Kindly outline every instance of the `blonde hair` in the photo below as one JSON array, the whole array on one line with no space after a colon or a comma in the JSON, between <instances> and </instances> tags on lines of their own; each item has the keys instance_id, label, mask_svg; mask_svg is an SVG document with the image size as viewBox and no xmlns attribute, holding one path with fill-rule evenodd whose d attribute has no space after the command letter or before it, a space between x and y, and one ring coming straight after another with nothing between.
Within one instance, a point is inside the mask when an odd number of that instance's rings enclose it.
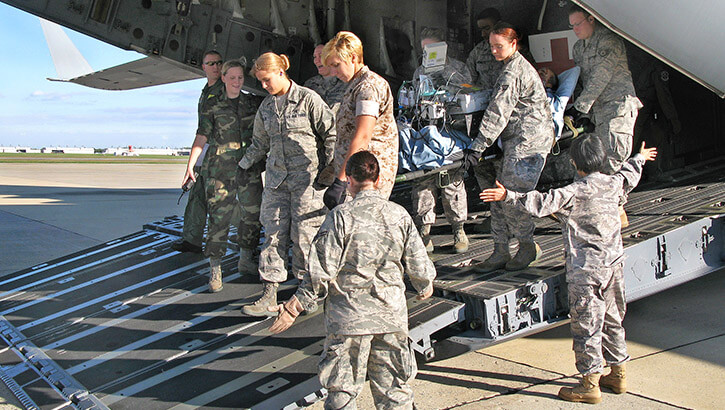
<instances>
[{"instance_id":1,"label":"blonde hair","mask_svg":"<svg viewBox=\"0 0 725 410\"><path fill-rule=\"evenodd\" d=\"M357 56L360 64L364 64L363 55L363 48L361 40L356 35L351 32L345 31L340 31L326 44L322 52L322 62L327 65L327 61L330 56L335 55L345 62L351 62L353 55Z\"/></svg>"},{"instance_id":2,"label":"blonde hair","mask_svg":"<svg viewBox=\"0 0 725 410\"><path fill-rule=\"evenodd\" d=\"M244 72L245 66L238 60L229 60L223 63L221 71L222 75L226 76L227 73L229 69L236 67L240 68L242 70L242 74L244 74Z\"/></svg>"},{"instance_id":3,"label":"blonde hair","mask_svg":"<svg viewBox=\"0 0 725 410\"><path fill-rule=\"evenodd\" d=\"M279 55L272 52L266 52L256 59L251 69L251 74L254 75L259 71L275 71L281 69L285 74L287 76L286 72L290 66L289 58L283 54Z\"/></svg>"}]
</instances>

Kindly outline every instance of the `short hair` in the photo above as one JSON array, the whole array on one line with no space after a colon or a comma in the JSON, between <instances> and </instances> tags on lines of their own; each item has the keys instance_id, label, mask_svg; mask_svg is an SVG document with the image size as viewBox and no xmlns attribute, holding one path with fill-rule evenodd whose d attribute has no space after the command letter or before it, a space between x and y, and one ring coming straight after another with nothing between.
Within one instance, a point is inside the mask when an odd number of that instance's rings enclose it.
<instances>
[{"instance_id":1,"label":"short hair","mask_svg":"<svg viewBox=\"0 0 725 410\"><path fill-rule=\"evenodd\" d=\"M279 55L273 52L267 52L256 58L250 72L253 76L259 71L275 71L280 69L286 73L290 66L289 58L283 54Z\"/></svg>"},{"instance_id":2,"label":"short hair","mask_svg":"<svg viewBox=\"0 0 725 410\"><path fill-rule=\"evenodd\" d=\"M592 134L586 134L574 139L570 147L569 153L577 170L584 172L586 174L590 174L594 172L601 172L604 168L607 157L603 144L599 138Z\"/></svg>"},{"instance_id":3,"label":"short hair","mask_svg":"<svg viewBox=\"0 0 725 410\"><path fill-rule=\"evenodd\" d=\"M236 67L241 68L243 75L245 66L238 60L229 60L225 62L223 63L221 71L222 75L226 75L229 69Z\"/></svg>"},{"instance_id":4,"label":"short hair","mask_svg":"<svg viewBox=\"0 0 725 410\"><path fill-rule=\"evenodd\" d=\"M433 39L439 42L445 41L445 34L443 29L435 27L426 27L421 30L420 37L421 40L426 39Z\"/></svg>"},{"instance_id":5,"label":"short hair","mask_svg":"<svg viewBox=\"0 0 725 410\"><path fill-rule=\"evenodd\" d=\"M571 15L577 13L581 13L586 17L592 16L591 15L591 13L590 13L583 8L575 4L572 4L569 9L568 11L568 15Z\"/></svg>"},{"instance_id":6,"label":"short hair","mask_svg":"<svg viewBox=\"0 0 725 410\"><path fill-rule=\"evenodd\" d=\"M207 51L203 54L202 60L203 62L203 59L210 55L215 55L219 57L221 59L223 59L222 55L217 51L212 49Z\"/></svg>"},{"instance_id":7,"label":"short hair","mask_svg":"<svg viewBox=\"0 0 725 410\"><path fill-rule=\"evenodd\" d=\"M478 13L476 17L476 21L484 19L490 19L494 21L494 23L500 21L501 19L501 15L499 11L495 8L487 8Z\"/></svg>"},{"instance_id":8,"label":"short hair","mask_svg":"<svg viewBox=\"0 0 725 410\"><path fill-rule=\"evenodd\" d=\"M348 158L345 168L346 174L353 177L358 182L364 182L368 181L375 182L378 178L380 170L378 161L374 154L368 151L359 151Z\"/></svg>"},{"instance_id":9,"label":"short hair","mask_svg":"<svg viewBox=\"0 0 725 410\"><path fill-rule=\"evenodd\" d=\"M339 31L331 40L326 43L322 53L322 63L327 64L328 57L335 55L345 62L351 61L353 54L357 56L361 64L364 63L363 56L363 46L361 41L354 33L347 31Z\"/></svg>"}]
</instances>

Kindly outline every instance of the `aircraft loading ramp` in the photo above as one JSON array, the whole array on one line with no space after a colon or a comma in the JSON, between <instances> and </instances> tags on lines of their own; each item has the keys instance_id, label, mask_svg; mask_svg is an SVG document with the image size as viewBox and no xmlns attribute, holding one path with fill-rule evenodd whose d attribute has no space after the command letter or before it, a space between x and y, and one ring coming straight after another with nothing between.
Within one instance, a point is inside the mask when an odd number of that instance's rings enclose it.
<instances>
[{"instance_id":1,"label":"aircraft loading ramp","mask_svg":"<svg viewBox=\"0 0 725 410\"><path fill-rule=\"evenodd\" d=\"M182 221L176 217L146 225L142 231L0 278L0 375L26 406L45 409L66 408L236 408L245 407L268 408L296 407L311 403L323 396L316 378L317 357L323 348L322 309L301 318L290 330L273 337L266 331L272 321L243 317L238 308L259 296L262 288L255 278L238 276L233 250L224 259L224 291L214 294L206 293L207 263L200 255L175 253L168 247L178 236ZM478 274L470 264L485 257L491 250L490 235L471 233L471 250L466 254L445 253L452 240L447 226L436 226L434 240L440 251L433 255L440 275L436 283L436 298L419 303L410 293L409 308L411 334L418 352L426 356L455 354L530 334L566 321L566 314L560 232L553 220L539 220L536 235L545 255L530 271ZM723 212L725 208L725 162L718 159L675 172L676 183L645 187L631 196L628 208L631 224L623 233L628 258L625 270L630 301L703 275L723 265ZM282 285L280 299L285 300L294 290L293 282Z\"/></svg>"}]
</instances>

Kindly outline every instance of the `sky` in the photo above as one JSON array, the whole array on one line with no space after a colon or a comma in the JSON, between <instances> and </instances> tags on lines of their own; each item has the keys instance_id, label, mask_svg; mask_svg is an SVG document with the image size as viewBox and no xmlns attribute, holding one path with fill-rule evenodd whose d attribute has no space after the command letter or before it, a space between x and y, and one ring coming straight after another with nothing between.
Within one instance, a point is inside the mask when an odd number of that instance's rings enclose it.
<instances>
[{"instance_id":1,"label":"sky","mask_svg":"<svg viewBox=\"0 0 725 410\"><path fill-rule=\"evenodd\" d=\"M0 146L18 146L36 148L63 146L103 148L132 145L136 147L189 147L193 142L197 119L196 109L199 95L205 81L201 79L127 91L103 91L71 83L51 82L47 78L58 78L38 17L0 2L0 54L5 62L0 68ZM94 70L108 68L144 57L141 53L123 50L66 28L63 29Z\"/></svg>"}]
</instances>

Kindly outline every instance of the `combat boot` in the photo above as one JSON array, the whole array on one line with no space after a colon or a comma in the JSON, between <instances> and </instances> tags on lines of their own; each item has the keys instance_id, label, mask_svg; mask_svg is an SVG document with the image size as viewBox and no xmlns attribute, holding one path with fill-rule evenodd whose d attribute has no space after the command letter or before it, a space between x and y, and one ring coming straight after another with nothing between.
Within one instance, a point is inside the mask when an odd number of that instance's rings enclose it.
<instances>
[{"instance_id":1,"label":"combat boot","mask_svg":"<svg viewBox=\"0 0 725 410\"><path fill-rule=\"evenodd\" d=\"M592 373L582 378L579 385L573 388L569 387L562 387L557 395L562 399L567 401L594 404L600 403L602 399L599 384L601 373Z\"/></svg>"},{"instance_id":2,"label":"combat boot","mask_svg":"<svg viewBox=\"0 0 725 410\"><path fill-rule=\"evenodd\" d=\"M277 315L276 312L270 312L267 307L276 306L277 304L277 293L278 283L274 282L263 282L264 286L262 296L252 304L243 306L242 311L245 315L259 317L268 316L272 317Z\"/></svg>"},{"instance_id":3,"label":"combat boot","mask_svg":"<svg viewBox=\"0 0 725 410\"><path fill-rule=\"evenodd\" d=\"M452 227L454 238L454 247L455 253L463 253L468 251L469 246L469 242L467 237L462 223L458 224L453 224Z\"/></svg>"},{"instance_id":4,"label":"combat boot","mask_svg":"<svg viewBox=\"0 0 725 410\"><path fill-rule=\"evenodd\" d=\"M223 286L222 277L221 262L221 258L209 258L210 270L210 275L208 284L210 293L215 293L221 291Z\"/></svg>"},{"instance_id":5,"label":"combat boot","mask_svg":"<svg viewBox=\"0 0 725 410\"><path fill-rule=\"evenodd\" d=\"M254 250L250 249L240 248L239 253L238 268L238 272L242 275L258 275L258 264L254 262Z\"/></svg>"},{"instance_id":6,"label":"combat boot","mask_svg":"<svg viewBox=\"0 0 725 410\"><path fill-rule=\"evenodd\" d=\"M424 224L419 228L419 232L423 241L425 248L428 253L432 253L434 250L434 246L432 241L430 237L431 224Z\"/></svg>"},{"instance_id":7,"label":"combat boot","mask_svg":"<svg viewBox=\"0 0 725 410\"><path fill-rule=\"evenodd\" d=\"M626 383L625 364L623 363L620 365L612 365L610 373L606 375L601 378L599 383L600 387L605 387L611 389L614 393L619 394L626 393Z\"/></svg>"},{"instance_id":8,"label":"combat boot","mask_svg":"<svg viewBox=\"0 0 725 410\"><path fill-rule=\"evenodd\" d=\"M526 268L533 262L543 255L541 249L538 244L533 241L528 242L519 242L519 249L515 256L505 266L506 270L513 271L521 270Z\"/></svg>"},{"instance_id":9,"label":"combat boot","mask_svg":"<svg viewBox=\"0 0 725 410\"><path fill-rule=\"evenodd\" d=\"M493 253L480 265L475 269L478 271L484 273L490 272L499 269L503 268L511 259L508 244L501 244L495 243Z\"/></svg>"},{"instance_id":10,"label":"combat boot","mask_svg":"<svg viewBox=\"0 0 725 410\"><path fill-rule=\"evenodd\" d=\"M623 229L629 226L628 216L627 215L623 207L624 206L619 206L619 213L621 225L621 229Z\"/></svg>"}]
</instances>

